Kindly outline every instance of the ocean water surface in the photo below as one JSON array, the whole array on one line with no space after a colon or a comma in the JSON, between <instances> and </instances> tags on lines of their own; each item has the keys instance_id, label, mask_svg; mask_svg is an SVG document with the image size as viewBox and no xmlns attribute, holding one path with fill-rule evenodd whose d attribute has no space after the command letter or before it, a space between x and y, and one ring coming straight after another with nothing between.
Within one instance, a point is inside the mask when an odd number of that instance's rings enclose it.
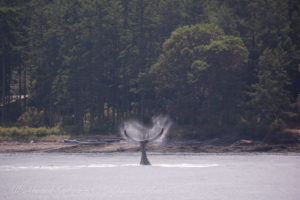
<instances>
[{"instance_id":1,"label":"ocean water surface","mask_svg":"<svg viewBox=\"0 0 300 200\"><path fill-rule=\"evenodd\" d=\"M153 166L142 166L138 165L140 157L138 153L11 153L1 153L0 158L0 199L6 200L31 199L58 199L63 200L76 199L117 199L132 200L137 199L186 200L190 199L205 200L231 200L235 199L242 200L264 200L268 199L277 200L300 200L300 153L273 154L261 153L250 153L232 154L228 153L218 154L194 153L149 153L148 157Z\"/></svg>"}]
</instances>

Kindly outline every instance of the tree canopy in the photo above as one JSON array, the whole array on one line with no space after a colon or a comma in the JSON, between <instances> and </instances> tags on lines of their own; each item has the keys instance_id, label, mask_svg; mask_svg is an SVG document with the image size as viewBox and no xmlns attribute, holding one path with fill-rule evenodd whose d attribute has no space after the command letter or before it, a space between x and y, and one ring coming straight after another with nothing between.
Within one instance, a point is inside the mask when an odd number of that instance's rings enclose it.
<instances>
[{"instance_id":1,"label":"tree canopy","mask_svg":"<svg viewBox=\"0 0 300 200\"><path fill-rule=\"evenodd\" d=\"M184 123L189 122L210 126L215 123L215 128L219 125L223 128L224 123L235 116L239 100L241 95L243 80L238 77L245 69L245 65L247 61L248 53L243 41L238 37L225 35L223 31L215 25L205 24L198 24L179 28L172 32L171 37L164 42L161 54L156 64L154 64L150 70L159 83L158 92L165 100L165 104L168 112L182 120Z\"/></svg>"},{"instance_id":2,"label":"tree canopy","mask_svg":"<svg viewBox=\"0 0 300 200\"><path fill-rule=\"evenodd\" d=\"M45 126L73 126L78 128L87 127L92 132L109 132L124 119L133 117L145 120L153 115L167 114L179 125L189 125L215 135L223 133L242 132L250 125L258 128L252 131L257 133L260 126L266 132L271 131L273 125L280 121L281 126L297 126L300 118L297 108L300 99L299 42L300 5L297 0L205 0L199 1L189 0L36 0L14 1L0 0L0 43L1 121L4 126L7 122L20 123L26 118L38 113L38 124Z\"/></svg>"}]
</instances>

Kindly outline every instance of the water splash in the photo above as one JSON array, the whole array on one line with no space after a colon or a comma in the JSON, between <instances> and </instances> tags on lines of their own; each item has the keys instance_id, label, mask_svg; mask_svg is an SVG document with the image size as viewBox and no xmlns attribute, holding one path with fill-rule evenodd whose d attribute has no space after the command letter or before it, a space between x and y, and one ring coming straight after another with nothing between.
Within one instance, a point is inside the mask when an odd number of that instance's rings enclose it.
<instances>
[{"instance_id":1,"label":"water splash","mask_svg":"<svg viewBox=\"0 0 300 200\"><path fill-rule=\"evenodd\" d=\"M147 157L146 150L146 146L148 143L157 142L162 142L169 130L172 124L170 120L166 117L158 116L160 117L154 117L152 121L153 124L152 127L148 127L139 123L135 121L128 121L124 122L123 126L120 128L121 134L126 140L130 142L139 143L140 147L141 155L141 159L140 164L143 165L151 165L151 164Z\"/></svg>"},{"instance_id":2,"label":"water splash","mask_svg":"<svg viewBox=\"0 0 300 200\"><path fill-rule=\"evenodd\" d=\"M131 142L137 142L141 141L148 140L158 135L161 131L163 128L163 133L160 137L153 141L153 142L160 143L163 141L169 130L172 125L172 123L169 117L163 116L157 116L152 118L152 126L147 126L140 123L134 120L129 120L124 122L120 129L120 132L123 138ZM127 138L124 134L125 129L127 133L133 140L128 140L128 136Z\"/></svg>"}]
</instances>

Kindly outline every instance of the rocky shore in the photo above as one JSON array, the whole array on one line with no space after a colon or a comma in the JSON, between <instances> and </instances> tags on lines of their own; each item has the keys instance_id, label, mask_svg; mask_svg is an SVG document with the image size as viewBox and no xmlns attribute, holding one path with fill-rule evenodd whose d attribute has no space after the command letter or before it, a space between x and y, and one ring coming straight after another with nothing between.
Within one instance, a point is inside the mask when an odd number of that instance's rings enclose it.
<instances>
[{"instance_id":1,"label":"rocky shore","mask_svg":"<svg viewBox=\"0 0 300 200\"><path fill-rule=\"evenodd\" d=\"M147 147L147 151L152 152L181 152L214 153L237 152L300 152L300 143L280 144L269 144L265 142L241 139L234 141L228 141L216 138L214 139L201 141L193 140L170 140L160 144L152 144ZM19 152L68 152L72 153L95 152L132 152L139 151L139 146L120 139L114 139L96 140L67 140L48 142L34 142L36 141L26 142L6 141L0 142L0 153Z\"/></svg>"}]
</instances>

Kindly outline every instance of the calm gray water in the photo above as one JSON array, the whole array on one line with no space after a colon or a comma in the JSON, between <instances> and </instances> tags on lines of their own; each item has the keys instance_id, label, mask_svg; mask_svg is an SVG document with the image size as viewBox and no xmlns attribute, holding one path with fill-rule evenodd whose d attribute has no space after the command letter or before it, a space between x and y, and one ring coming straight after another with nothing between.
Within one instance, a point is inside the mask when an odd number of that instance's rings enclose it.
<instances>
[{"instance_id":1,"label":"calm gray water","mask_svg":"<svg viewBox=\"0 0 300 200\"><path fill-rule=\"evenodd\" d=\"M139 153L91 153L87 154L45 153L16 153L12 154L0 154L0 199L4 200L33 199L56 199L65 200L74 199L78 200L87 199L118 199L132 200L136 199L163 200L187 200L191 199L204 200L269 200L300 200L300 154L169 154L149 154L148 156L153 166L139 166Z\"/></svg>"}]
</instances>

